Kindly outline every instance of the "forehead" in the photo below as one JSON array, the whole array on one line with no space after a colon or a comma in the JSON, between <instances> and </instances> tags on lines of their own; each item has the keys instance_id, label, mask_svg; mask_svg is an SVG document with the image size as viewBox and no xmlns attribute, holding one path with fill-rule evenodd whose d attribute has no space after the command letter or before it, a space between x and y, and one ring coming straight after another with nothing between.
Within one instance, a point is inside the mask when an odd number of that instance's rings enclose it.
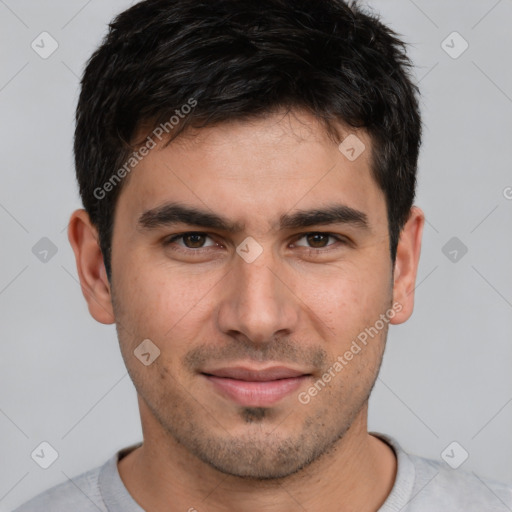
<instances>
[{"instance_id":1,"label":"forehead","mask_svg":"<svg viewBox=\"0 0 512 512\"><path fill-rule=\"evenodd\" d=\"M385 214L385 203L383 193L377 186L370 173L371 151L371 140L364 131L349 130L340 126L341 138L351 141L350 147L341 147L330 139L323 124L313 116L302 112L292 112L287 114L279 113L248 121L231 122L186 132L166 146L161 141L135 166L119 197L118 214L131 216L130 222L134 223L136 215L165 203L175 201L217 212L250 228L269 229L283 214L295 209L316 208L338 203L366 212L369 217ZM354 149L361 154L353 159Z\"/></svg>"}]
</instances>

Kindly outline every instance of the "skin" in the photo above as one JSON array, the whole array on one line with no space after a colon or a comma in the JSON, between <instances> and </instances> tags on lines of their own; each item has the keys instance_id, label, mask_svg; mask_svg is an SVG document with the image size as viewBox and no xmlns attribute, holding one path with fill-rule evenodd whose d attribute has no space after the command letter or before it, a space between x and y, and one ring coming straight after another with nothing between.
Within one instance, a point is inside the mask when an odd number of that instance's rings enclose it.
<instances>
[{"instance_id":1,"label":"skin","mask_svg":"<svg viewBox=\"0 0 512 512\"><path fill-rule=\"evenodd\" d=\"M411 316L425 214L415 205L401 234L394 268L390 260L385 197L370 175L371 141L364 131L356 132L367 148L355 161L348 161L315 118L299 110L249 121L222 124L180 137L166 148L156 147L137 166L125 184L117 202L112 245L112 283L107 278L96 231L83 209L72 213L68 235L75 254L82 289L92 316L100 323L116 323L121 352L138 394L144 444L118 462L120 475L130 494L147 511L296 511L377 511L391 491L396 475L396 459L392 448L367 432L368 399L379 370L387 336L387 325L307 404L299 403L298 394L308 390L350 347L352 341L396 303L402 307L388 323L401 324ZM298 389L268 408L244 408L217 392L200 370L242 364L260 369L276 365L292 367L310 375ZM171 200L221 215L244 226L240 232L207 230L183 223L146 231L137 226L140 214ZM280 215L320 207L339 202L366 213L370 230L343 223L282 230L278 224ZM143 339L150 339L160 349L160 356L146 367L132 353ZM236 247L250 235L264 251L250 264L237 254ZM189 231L208 232L203 239L180 239L164 246L169 236ZM326 236L311 240L306 233L332 233L348 243Z\"/></svg>"}]
</instances>

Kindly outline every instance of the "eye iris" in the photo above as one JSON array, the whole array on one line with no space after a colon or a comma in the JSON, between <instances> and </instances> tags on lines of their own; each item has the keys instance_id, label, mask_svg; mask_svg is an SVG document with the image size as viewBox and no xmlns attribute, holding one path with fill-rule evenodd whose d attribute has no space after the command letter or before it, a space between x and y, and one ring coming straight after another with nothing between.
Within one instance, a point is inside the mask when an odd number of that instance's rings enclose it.
<instances>
[{"instance_id":1,"label":"eye iris","mask_svg":"<svg viewBox=\"0 0 512 512\"><path fill-rule=\"evenodd\" d=\"M183 239L186 246L190 248L200 248L204 243L204 235L191 233L184 236Z\"/></svg>"},{"instance_id":2,"label":"eye iris","mask_svg":"<svg viewBox=\"0 0 512 512\"><path fill-rule=\"evenodd\" d=\"M317 233L313 233L308 235L307 236L308 243L315 248L324 247L328 244L327 243L329 236L324 234Z\"/></svg>"}]
</instances>

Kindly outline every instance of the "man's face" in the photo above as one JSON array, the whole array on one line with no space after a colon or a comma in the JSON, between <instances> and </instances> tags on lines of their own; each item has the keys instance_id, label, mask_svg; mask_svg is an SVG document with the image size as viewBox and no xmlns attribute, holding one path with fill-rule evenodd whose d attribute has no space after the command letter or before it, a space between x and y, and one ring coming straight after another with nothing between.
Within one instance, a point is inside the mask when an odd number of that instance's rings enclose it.
<instances>
[{"instance_id":1,"label":"man's face","mask_svg":"<svg viewBox=\"0 0 512 512\"><path fill-rule=\"evenodd\" d=\"M173 440L204 462L228 474L258 478L274 478L292 474L330 450L345 433L362 418L380 366L388 323L364 344L357 342L361 350L350 359L344 356L360 333L371 327L392 307L393 288L385 198L370 175L370 140L362 133L356 133L367 149L352 162L328 138L319 122L307 114L297 112L293 115L274 115L252 122L225 124L197 131L197 137L178 138L166 148L156 147L134 169L117 202L112 245L112 280L113 304L122 354L139 396L144 434ZM326 216L296 215L319 210L332 212L343 206L364 213L367 222L344 222L339 216L327 223ZM154 210L170 204L223 218L226 225L204 224L205 216L183 217L184 210L170 209L156 216ZM160 355L147 367L133 353L146 338L159 348ZM167 224L171 212L181 220Z\"/></svg>"}]
</instances>

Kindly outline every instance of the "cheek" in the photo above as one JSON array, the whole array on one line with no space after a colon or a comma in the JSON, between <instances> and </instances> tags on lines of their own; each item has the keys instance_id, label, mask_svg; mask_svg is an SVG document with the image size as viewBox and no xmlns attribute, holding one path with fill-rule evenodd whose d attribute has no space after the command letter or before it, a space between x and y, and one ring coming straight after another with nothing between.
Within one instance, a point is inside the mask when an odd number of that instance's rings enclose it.
<instances>
[{"instance_id":1,"label":"cheek","mask_svg":"<svg viewBox=\"0 0 512 512\"><path fill-rule=\"evenodd\" d=\"M123 358L138 389L145 390L145 394L151 394L151 389L170 390L175 384L175 376L181 373L181 358L194 342L201 337L198 332L205 327L211 313L207 312L209 291L216 282L207 278L187 277L178 272L156 266L154 270L136 270L123 276L116 288L116 294L118 305L116 309L116 319L118 323L118 332ZM144 339L150 339L160 351L158 356L150 365L145 366L134 356L134 352Z\"/></svg>"},{"instance_id":2,"label":"cheek","mask_svg":"<svg viewBox=\"0 0 512 512\"><path fill-rule=\"evenodd\" d=\"M210 312L211 304L211 298L215 293L215 288L221 277L214 273L204 273L200 276L190 274L176 268L171 268L167 265L157 265L152 269L138 270L123 278L122 295L123 310L126 321L131 324L136 332L143 336L164 342L171 338L179 341L187 331L194 327L199 328ZM175 335L180 332L180 336Z\"/></svg>"},{"instance_id":3,"label":"cheek","mask_svg":"<svg viewBox=\"0 0 512 512\"><path fill-rule=\"evenodd\" d=\"M330 329L330 335L338 334L344 338L349 334L357 333L361 328L373 323L386 308L390 296L386 286L385 272L376 273L352 264L329 267L329 271L306 273L302 275L295 293L305 305L304 309L306 313L310 309L322 323Z\"/></svg>"}]
</instances>

